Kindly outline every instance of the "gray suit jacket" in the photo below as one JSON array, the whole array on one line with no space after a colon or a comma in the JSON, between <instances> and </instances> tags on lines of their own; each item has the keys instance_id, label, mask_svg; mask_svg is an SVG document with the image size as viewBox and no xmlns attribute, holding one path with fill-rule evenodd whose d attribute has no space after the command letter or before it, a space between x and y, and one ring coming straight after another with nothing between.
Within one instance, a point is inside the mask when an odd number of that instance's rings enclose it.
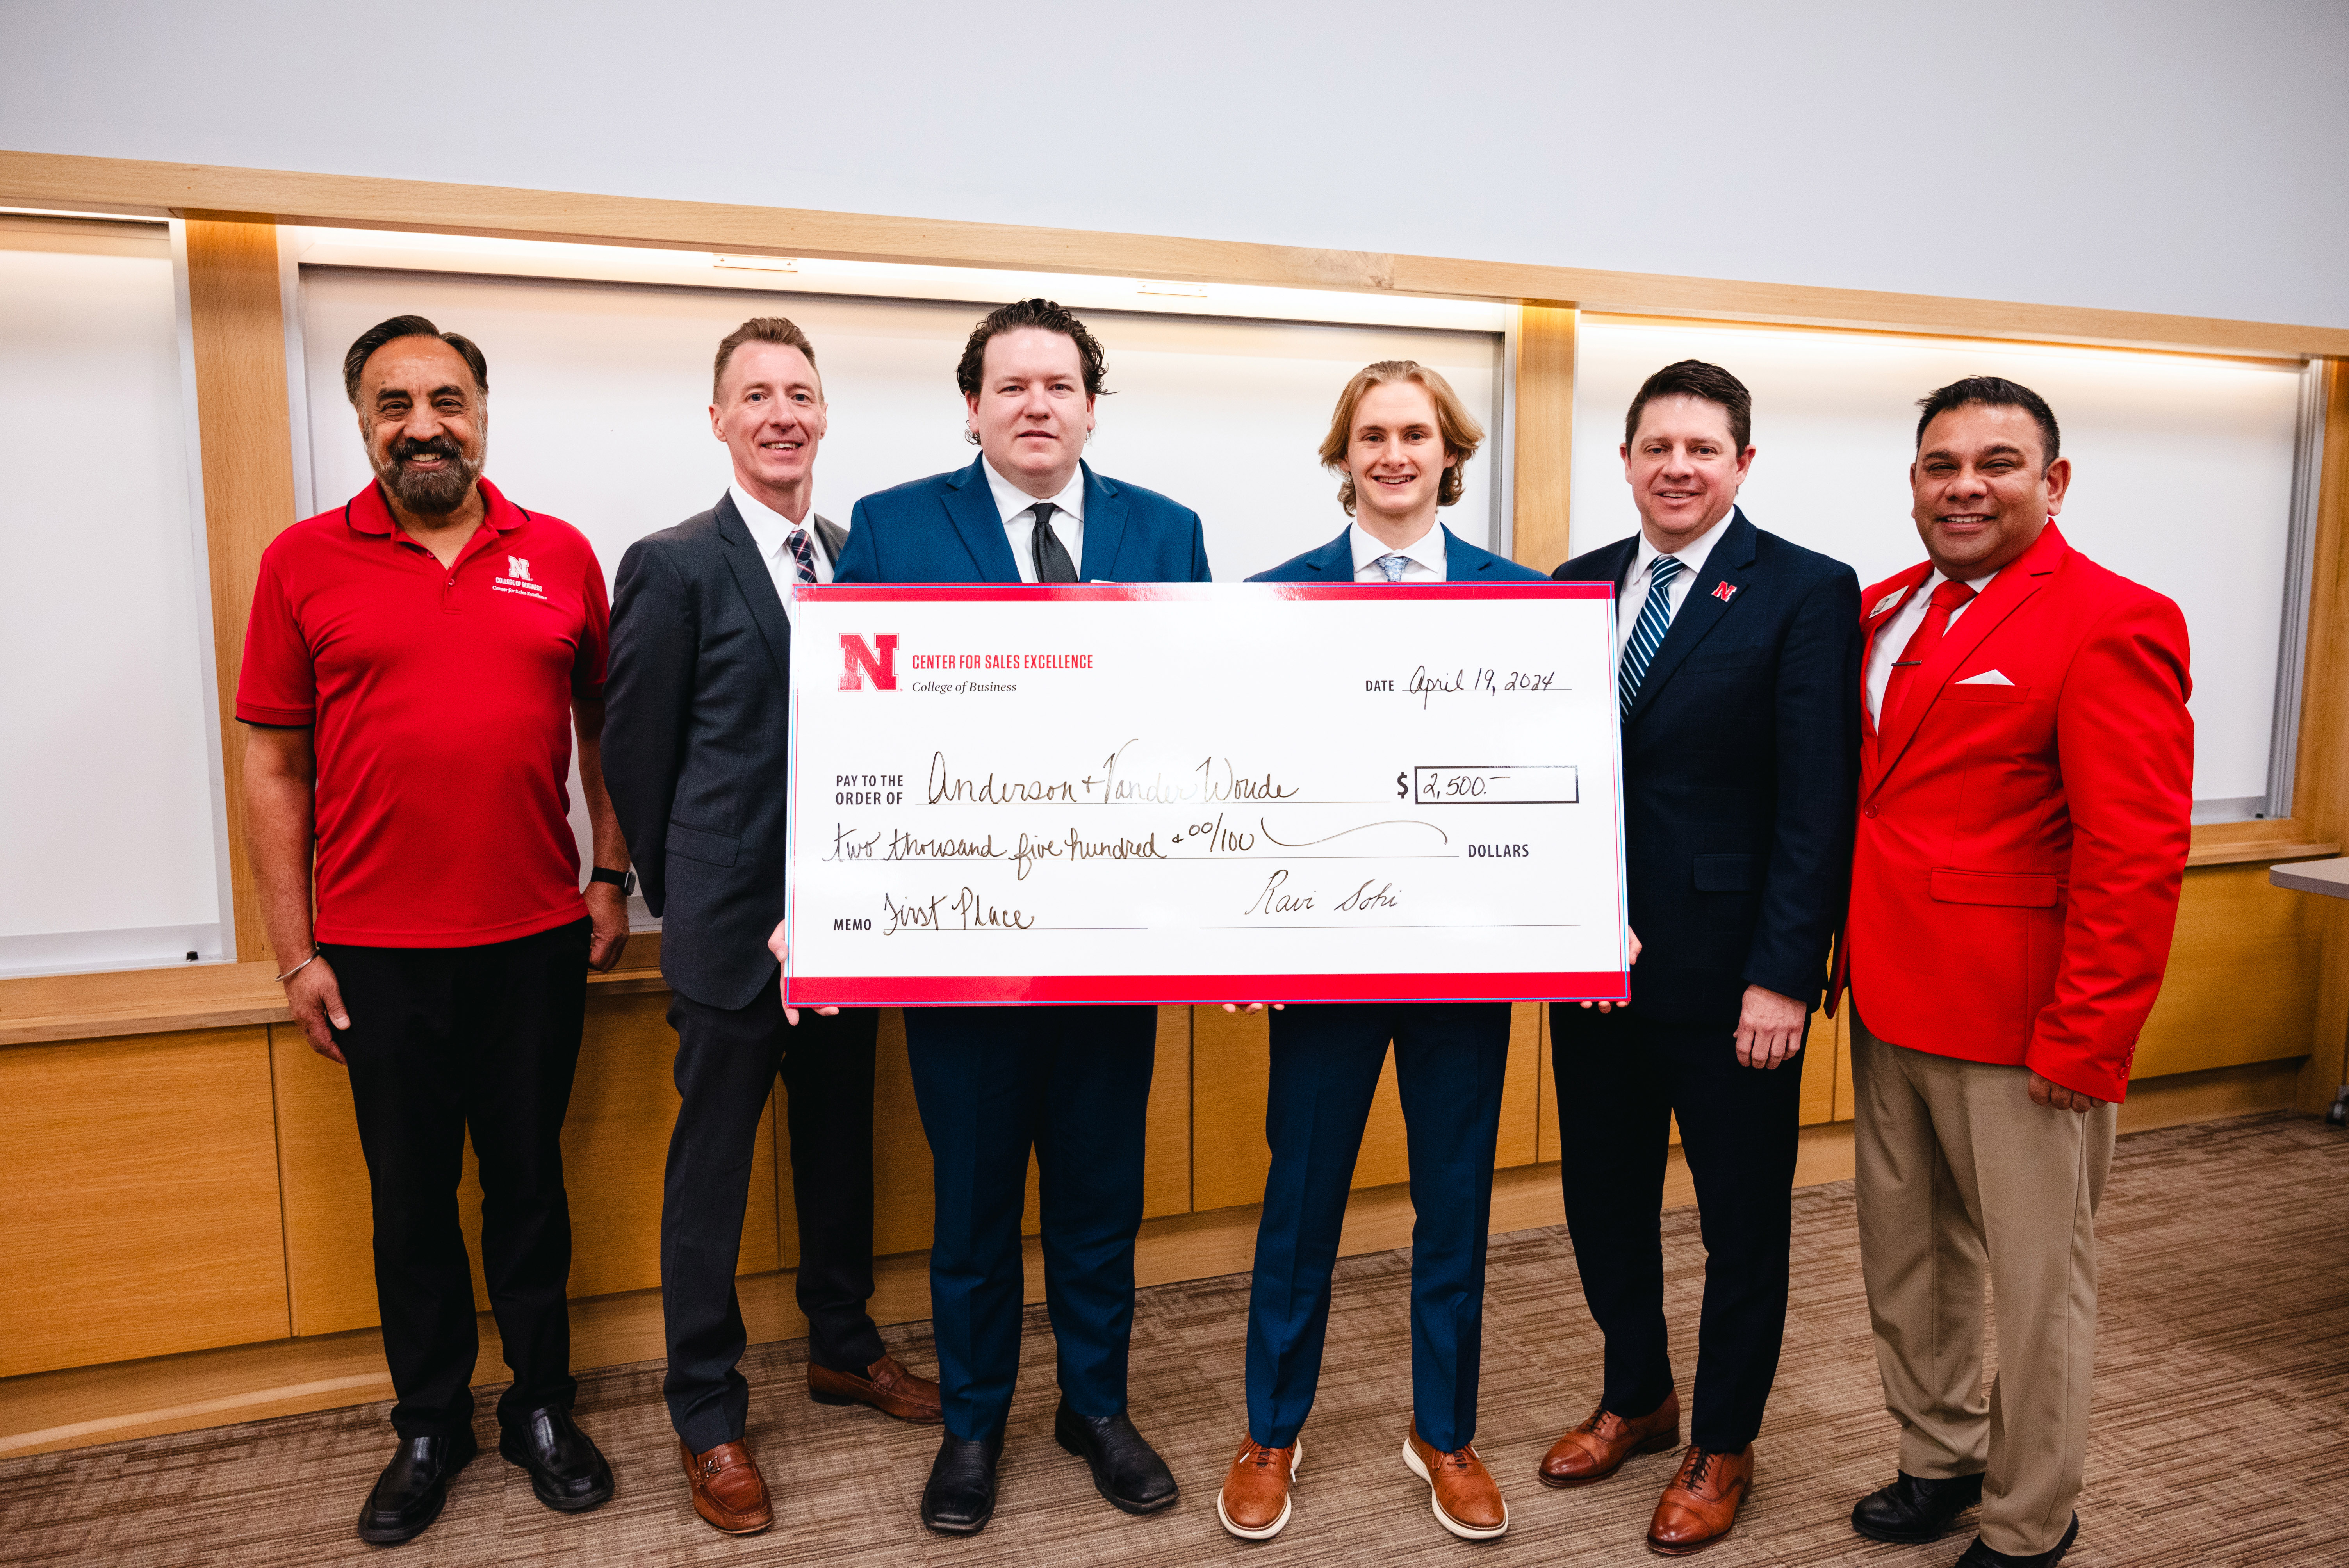
<instances>
[{"instance_id":1,"label":"gray suit jacket","mask_svg":"<svg viewBox=\"0 0 2349 1568\"><path fill-rule=\"evenodd\" d=\"M662 970L673 989L708 1006L746 1006L779 970L764 944L784 911L790 627L771 573L730 494L713 508L631 545L620 565L612 613L602 769L649 908L663 920ZM813 529L826 555L836 565L847 531L818 516Z\"/></svg>"}]
</instances>

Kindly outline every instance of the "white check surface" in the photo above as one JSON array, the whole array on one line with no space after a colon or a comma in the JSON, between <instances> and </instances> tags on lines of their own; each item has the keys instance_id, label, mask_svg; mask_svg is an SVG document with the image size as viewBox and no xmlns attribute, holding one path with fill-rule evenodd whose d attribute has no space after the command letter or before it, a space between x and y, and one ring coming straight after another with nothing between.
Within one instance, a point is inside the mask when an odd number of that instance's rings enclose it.
<instances>
[{"instance_id":1,"label":"white check surface","mask_svg":"<svg viewBox=\"0 0 2349 1568\"><path fill-rule=\"evenodd\" d=\"M1544 584L1508 584L1509 591L1221 584L1139 589L817 589L794 604L790 998L795 1004L1621 997L1626 963L1610 596Z\"/></svg>"}]
</instances>

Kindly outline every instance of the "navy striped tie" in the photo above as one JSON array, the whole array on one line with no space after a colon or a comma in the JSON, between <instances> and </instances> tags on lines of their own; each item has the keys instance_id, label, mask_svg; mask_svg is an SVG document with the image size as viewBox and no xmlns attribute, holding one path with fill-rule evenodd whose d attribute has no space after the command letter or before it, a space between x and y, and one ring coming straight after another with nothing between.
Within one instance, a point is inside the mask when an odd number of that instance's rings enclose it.
<instances>
[{"instance_id":1,"label":"navy striped tie","mask_svg":"<svg viewBox=\"0 0 2349 1568\"><path fill-rule=\"evenodd\" d=\"M1639 616L1624 649L1619 669L1619 701L1621 711L1628 716L1648 665L1666 635L1671 619L1671 586L1684 567L1675 556L1657 555L1651 566L1649 588Z\"/></svg>"}]
</instances>

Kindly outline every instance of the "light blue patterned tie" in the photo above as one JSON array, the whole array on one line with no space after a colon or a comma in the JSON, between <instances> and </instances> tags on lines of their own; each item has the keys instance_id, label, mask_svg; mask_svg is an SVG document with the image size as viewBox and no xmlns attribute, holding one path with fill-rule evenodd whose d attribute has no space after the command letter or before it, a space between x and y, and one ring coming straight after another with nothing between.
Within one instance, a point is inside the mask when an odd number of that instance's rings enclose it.
<instances>
[{"instance_id":1,"label":"light blue patterned tie","mask_svg":"<svg viewBox=\"0 0 2349 1568\"><path fill-rule=\"evenodd\" d=\"M1373 563L1380 571L1387 583L1393 583L1402 580L1405 568L1411 559L1407 554L1401 552L1391 552L1376 558Z\"/></svg>"},{"instance_id":2,"label":"light blue patterned tie","mask_svg":"<svg viewBox=\"0 0 2349 1568\"><path fill-rule=\"evenodd\" d=\"M1671 618L1671 586L1684 567L1675 556L1658 555L1651 565L1650 585L1639 616L1624 650L1619 669L1619 700L1621 712L1628 715L1645 672L1666 634Z\"/></svg>"}]
</instances>

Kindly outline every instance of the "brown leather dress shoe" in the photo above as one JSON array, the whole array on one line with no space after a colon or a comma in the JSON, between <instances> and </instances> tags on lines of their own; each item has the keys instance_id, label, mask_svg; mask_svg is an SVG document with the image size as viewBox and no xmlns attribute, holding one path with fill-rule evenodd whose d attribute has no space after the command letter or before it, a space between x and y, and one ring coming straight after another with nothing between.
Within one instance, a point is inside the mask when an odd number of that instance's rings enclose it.
<instances>
[{"instance_id":1,"label":"brown leather dress shoe","mask_svg":"<svg viewBox=\"0 0 2349 1568\"><path fill-rule=\"evenodd\" d=\"M1471 1444L1449 1452L1435 1450L1420 1438L1413 1419L1402 1454L1408 1468L1431 1485L1431 1507L1440 1525L1455 1535L1467 1540L1486 1540L1499 1536L1507 1530L1507 1511L1495 1483Z\"/></svg>"},{"instance_id":2,"label":"brown leather dress shoe","mask_svg":"<svg viewBox=\"0 0 2349 1568\"><path fill-rule=\"evenodd\" d=\"M1680 1408L1675 1390L1648 1415L1628 1419L1599 1406L1587 1420L1564 1434L1544 1456L1537 1476L1543 1484L1555 1488L1571 1488L1599 1480L1614 1473L1629 1456L1663 1451L1680 1444Z\"/></svg>"},{"instance_id":3,"label":"brown leather dress shoe","mask_svg":"<svg viewBox=\"0 0 2349 1568\"><path fill-rule=\"evenodd\" d=\"M1684 1555L1709 1546L1730 1532L1741 1505L1751 1489L1754 1452L1751 1443L1734 1453L1717 1453L1691 1445L1672 1482L1663 1491L1648 1532L1647 1544L1651 1551L1663 1555Z\"/></svg>"},{"instance_id":4,"label":"brown leather dress shoe","mask_svg":"<svg viewBox=\"0 0 2349 1568\"><path fill-rule=\"evenodd\" d=\"M1290 1491L1301 1460L1301 1439L1281 1449L1265 1448L1250 1439L1244 1441L1226 1477L1216 1504L1219 1520L1229 1533L1244 1540L1267 1540L1278 1534L1288 1521L1291 1511Z\"/></svg>"},{"instance_id":5,"label":"brown leather dress shoe","mask_svg":"<svg viewBox=\"0 0 2349 1568\"><path fill-rule=\"evenodd\" d=\"M885 1354L860 1375L837 1371L810 1361L806 1371L810 1396L814 1402L829 1406L864 1405L904 1421L917 1424L940 1424L943 1418L939 1386L934 1381L914 1375L893 1357Z\"/></svg>"},{"instance_id":6,"label":"brown leather dress shoe","mask_svg":"<svg viewBox=\"0 0 2349 1568\"><path fill-rule=\"evenodd\" d=\"M697 1455L680 1439L678 1447L691 1490L692 1501L698 1514L713 1528L729 1534L751 1534L769 1528L773 1520L766 1486L755 1459L741 1440L724 1444Z\"/></svg>"}]
</instances>

